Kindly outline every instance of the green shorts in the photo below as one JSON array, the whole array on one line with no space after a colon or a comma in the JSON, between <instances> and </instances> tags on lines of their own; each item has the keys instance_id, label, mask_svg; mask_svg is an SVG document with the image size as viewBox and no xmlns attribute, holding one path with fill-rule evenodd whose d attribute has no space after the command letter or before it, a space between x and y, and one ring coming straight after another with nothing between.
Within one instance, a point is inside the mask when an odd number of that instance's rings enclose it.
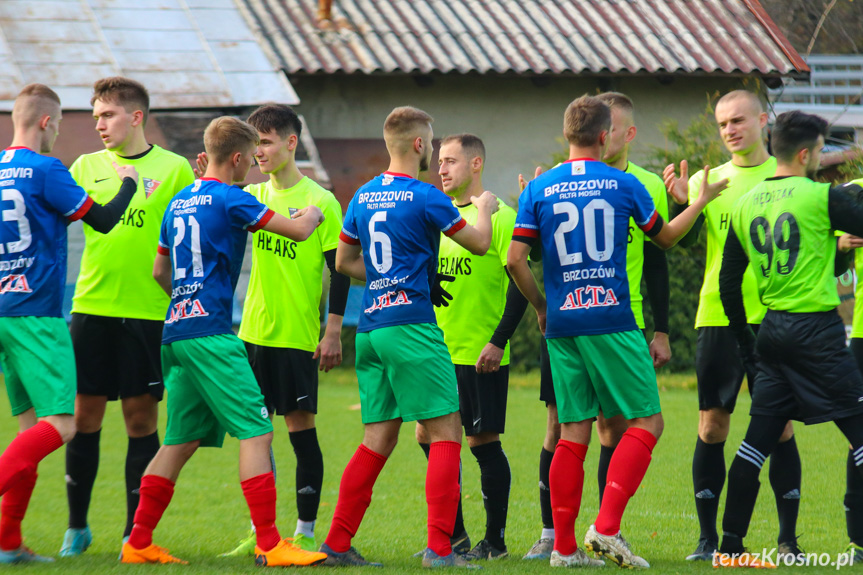
<instances>
[{"instance_id":1,"label":"green shorts","mask_svg":"<svg viewBox=\"0 0 863 575\"><path fill-rule=\"evenodd\" d=\"M401 418L404 421L425 420L459 411L459 398L454 366L444 341L442 331L433 323L392 326L356 334L356 368L360 394L363 423L373 423Z\"/></svg>"},{"instance_id":2,"label":"green shorts","mask_svg":"<svg viewBox=\"0 0 863 575\"><path fill-rule=\"evenodd\" d=\"M77 385L75 361L71 339L67 325L63 318L26 316L22 317L0 317L0 363L5 375L5 384L13 416L34 408L37 417L73 414Z\"/></svg>"},{"instance_id":3,"label":"green shorts","mask_svg":"<svg viewBox=\"0 0 863 575\"><path fill-rule=\"evenodd\" d=\"M209 336L176 341L162 346L161 357L167 395L167 427L163 444L174 445L200 440L202 447L221 447L225 432L241 440L267 434L273 430L263 396L252 372L243 343L234 334Z\"/></svg>"},{"instance_id":4,"label":"green shorts","mask_svg":"<svg viewBox=\"0 0 863 575\"><path fill-rule=\"evenodd\" d=\"M547 340L559 419L561 423L578 422L596 417L600 411L608 418L621 414L627 419L631 419L653 415L661 412L655 372L644 336L640 330L633 330L608 334L555 338Z\"/></svg>"}]
</instances>

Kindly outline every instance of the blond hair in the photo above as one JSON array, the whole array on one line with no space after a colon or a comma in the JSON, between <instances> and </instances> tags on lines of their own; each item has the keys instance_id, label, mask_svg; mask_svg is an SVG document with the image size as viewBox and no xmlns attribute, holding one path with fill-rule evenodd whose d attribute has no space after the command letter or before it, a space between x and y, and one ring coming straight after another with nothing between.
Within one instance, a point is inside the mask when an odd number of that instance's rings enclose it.
<instances>
[{"instance_id":1,"label":"blond hair","mask_svg":"<svg viewBox=\"0 0 863 575\"><path fill-rule=\"evenodd\" d=\"M417 137L424 137L433 119L428 113L413 107L406 106L395 108L386 118L383 132L388 151L392 154L400 155L405 153L409 150L412 143Z\"/></svg>"},{"instance_id":2,"label":"blond hair","mask_svg":"<svg viewBox=\"0 0 863 575\"><path fill-rule=\"evenodd\" d=\"M237 152L244 153L259 143L258 133L251 125L234 117L222 116L211 121L204 133L204 146L210 161L219 164L225 163Z\"/></svg>"},{"instance_id":3,"label":"blond hair","mask_svg":"<svg viewBox=\"0 0 863 575\"><path fill-rule=\"evenodd\" d=\"M28 126L38 123L44 115L55 116L60 111L61 103L59 96L48 86L37 83L32 83L25 86L19 93L14 102L12 113L13 124L17 126Z\"/></svg>"}]
</instances>

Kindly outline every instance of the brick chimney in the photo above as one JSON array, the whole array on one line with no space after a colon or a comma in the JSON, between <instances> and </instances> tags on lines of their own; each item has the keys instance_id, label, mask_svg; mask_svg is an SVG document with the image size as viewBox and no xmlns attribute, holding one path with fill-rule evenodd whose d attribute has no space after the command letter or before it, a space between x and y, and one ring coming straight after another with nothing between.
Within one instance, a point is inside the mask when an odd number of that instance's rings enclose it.
<instances>
[{"instance_id":1,"label":"brick chimney","mask_svg":"<svg viewBox=\"0 0 863 575\"><path fill-rule=\"evenodd\" d=\"M317 18L318 22L320 22L332 20L332 0L319 0L319 5L318 9Z\"/></svg>"}]
</instances>

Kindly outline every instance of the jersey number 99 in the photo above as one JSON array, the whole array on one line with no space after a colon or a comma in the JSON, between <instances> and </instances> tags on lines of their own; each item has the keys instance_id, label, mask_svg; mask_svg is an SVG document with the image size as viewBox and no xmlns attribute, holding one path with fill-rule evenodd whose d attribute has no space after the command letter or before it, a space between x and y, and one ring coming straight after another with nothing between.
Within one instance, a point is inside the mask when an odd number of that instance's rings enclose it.
<instances>
[{"instance_id":1,"label":"jersey number 99","mask_svg":"<svg viewBox=\"0 0 863 575\"><path fill-rule=\"evenodd\" d=\"M782 275L790 274L797 261L800 245L800 236L799 227L795 217L790 212L784 212L778 217L772 230L769 221L760 215L751 221L749 229L750 239L755 250L768 258L766 265L760 263L760 269L764 278L769 277L770 272L774 258L774 247L779 250L789 252L784 264L776 257L776 268L778 273Z\"/></svg>"}]
</instances>

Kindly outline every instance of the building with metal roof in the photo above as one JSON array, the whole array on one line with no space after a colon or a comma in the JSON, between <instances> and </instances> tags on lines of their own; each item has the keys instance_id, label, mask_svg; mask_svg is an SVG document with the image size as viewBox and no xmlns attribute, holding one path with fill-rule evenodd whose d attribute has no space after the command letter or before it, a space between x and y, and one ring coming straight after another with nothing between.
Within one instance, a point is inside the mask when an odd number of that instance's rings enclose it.
<instances>
[{"instance_id":1,"label":"building with metal roof","mask_svg":"<svg viewBox=\"0 0 863 575\"><path fill-rule=\"evenodd\" d=\"M308 121L341 201L345 204L359 184L386 167L387 156L381 138L383 120L395 105L416 105L435 117L435 134L470 131L485 139L488 155L484 184L511 202L519 173L532 174L535 166L560 151L562 115L567 104L580 94L609 90L625 91L634 101L639 132L632 149L634 161L645 160L652 146L663 146L660 123L671 118L685 125L689 119L704 111L709 96L746 84L764 92L764 84L779 85L783 77L807 78L809 69L757 0L235 0L252 28L289 78L303 101L299 107Z\"/></svg>"}]
</instances>

